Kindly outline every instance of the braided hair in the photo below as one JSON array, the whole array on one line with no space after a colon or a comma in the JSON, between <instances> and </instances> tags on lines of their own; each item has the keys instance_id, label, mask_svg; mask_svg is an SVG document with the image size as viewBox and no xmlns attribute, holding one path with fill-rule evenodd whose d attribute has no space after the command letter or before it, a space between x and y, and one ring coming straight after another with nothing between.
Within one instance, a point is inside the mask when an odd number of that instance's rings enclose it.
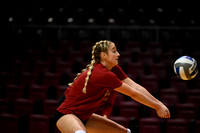
<instances>
[{"instance_id":1,"label":"braided hair","mask_svg":"<svg viewBox=\"0 0 200 133\"><path fill-rule=\"evenodd\" d=\"M90 63L90 64L87 65L86 68L81 71L81 73L78 73L76 77L74 78L73 82L68 84L70 86L72 86L74 81L84 72L87 70L88 70L87 75L85 79L85 83L82 91L86 94L86 90L87 84L89 80L89 78L91 74L94 67L95 62L96 63L100 63L101 59L100 55L102 51L103 52L107 53L108 52L108 48L110 45L111 41L105 40L101 40L103 41L96 42L92 49L92 59Z\"/></svg>"}]
</instances>

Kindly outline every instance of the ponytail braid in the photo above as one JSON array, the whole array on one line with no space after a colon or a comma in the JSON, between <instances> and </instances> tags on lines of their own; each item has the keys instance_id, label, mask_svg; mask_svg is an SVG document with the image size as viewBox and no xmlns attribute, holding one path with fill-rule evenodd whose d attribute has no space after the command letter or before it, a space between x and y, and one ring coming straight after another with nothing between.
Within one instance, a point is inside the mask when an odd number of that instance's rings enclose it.
<instances>
[{"instance_id":1,"label":"ponytail braid","mask_svg":"<svg viewBox=\"0 0 200 133\"><path fill-rule=\"evenodd\" d=\"M93 46L92 55L92 60L90 65L89 66L89 72L88 70L87 75L85 79L85 82L83 90L82 89L83 93L87 94L86 93L86 87L89 80L89 78L94 67L95 62L96 63L95 59L94 52L96 48L96 44L97 45L99 44L97 43Z\"/></svg>"},{"instance_id":2,"label":"ponytail braid","mask_svg":"<svg viewBox=\"0 0 200 133\"><path fill-rule=\"evenodd\" d=\"M92 59L91 63L89 67L89 71L87 73L87 77L85 78L85 82L83 90L82 89L83 93L87 94L86 93L86 90L87 84L89 80L89 78L92 72L94 65L96 62L99 63L100 63L100 56L101 52L106 52L107 54L107 50L110 43L110 41L105 40L103 41L98 42L93 46L92 55Z\"/></svg>"}]
</instances>

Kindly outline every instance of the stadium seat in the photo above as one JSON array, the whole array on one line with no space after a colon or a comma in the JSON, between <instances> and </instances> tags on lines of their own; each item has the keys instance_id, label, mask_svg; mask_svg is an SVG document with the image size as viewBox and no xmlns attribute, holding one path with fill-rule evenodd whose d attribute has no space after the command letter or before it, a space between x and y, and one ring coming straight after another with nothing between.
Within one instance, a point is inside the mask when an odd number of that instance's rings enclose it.
<instances>
[{"instance_id":1,"label":"stadium seat","mask_svg":"<svg viewBox=\"0 0 200 133\"><path fill-rule=\"evenodd\" d=\"M38 99L43 100L47 98L47 88L48 87L35 84L31 84L33 85L30 85L29 98L33 100L34 100Z\"/></svg>"},{"instance_id":2,"label":"stadium seat","mask_svg":"<svg viewBox=\"0 0 200 133\"><path fill-rule=\"evenodd\" d=\"M125 62L131 62L132 52L129 50L125 51L122 51L118 54L120 54L119 60Z\"/></svg>"},{"instance_id":3,"label":"stadium seat","mask_svg":"<svg viewBox=\"0 0 200 133\"><path fill-rule=\"evenodd\" d=\"M199 105L200 97L200 88L195 88L197 89L185 90L186 101L190 103L195 103L193 104Z\"/></svg>"},{"instance_id":4,"label":"stadium seat","mask_svg":"<svg viewBox=\"0 0 200 133\"><path fill-rule=\"evenodd\" d=\"M188 126L188 121L182 118L176 118L174 119L167 119L166 122L166 133L178 133L176 132L184 133L188 133L189 128L188 130L188 128L189 124Z\"/></svg>"},{"instance_id":5,"label":"stadium seat","mask_svg":"<svg viewBox=\"0 0 200 133\"><path fill-rule=\"evenodd\" d=\"M121 125L123 125L123 126L128 128L129 124L130 118L125 117L121 116L110 116L110 119L117 123Z\"/></svg>"},{"instance_id":6,"label":"stadium seat","mask_svg":"<svg viewBox=\"0 0 200 133\"><path fill-rule=\"evenodd\" d=\"M36 75L40 75L38 74L45 72L49 72L50 64L50 62L46 62L38 60L35 61L34 71Z\"/></svg>"},{"instance_id":7,"label":"stadium seat","mask_svg":"<svg viewBox=\"0 0 200 133\"><path fill-rule=\"evenodd\" d=\"M176 54L171 52L171 51L167 52L162 52L160 55L160 61L166 64L166 65L171 67L171 65L172 67L174 63L177 58L176 59L177 55ZM172 69L173 71L173 68Z\"/></svg>"},{"instance_id":8,"label":"stadium seat","mask_svg":"<svg viewBox=\"0 0 200 133\"><path fill-rule=\"evenodd\" d=\"M6 97L5 95L6 99L7 99L11 101L13 101L18 98L22 98L23 94L23 90L22 86L13 84L8 84L6 88Z\"/></svg>"},{"instance_id":9,"label":"stadium seat","mask_svg":"<svg viewBox=\"0 0 200 133\"><path fill-rule=\"evenodd\" d=\"M29 99L25 99L19 98L21 99L16 99L14 106L15 114L20 115L27 115L27 116L33 113L33 101Z\"/></svg>"},{"instance_id":10,"label":"stadium seat","mask_svg":"<svg viewBox=\"0 0 200 133\"><path fill-rule=\"evenodd\" d=\"M35 132L40 133L48 133L49 131L49 118L45 115L36 115L32 114L31 116L30 114L29 121L29 133L37 133Z\"/></svg>"},{"instance_id":11,"label":"stadium seat","mask_svg":"<svg viewBox=\"0 0 200 133\"><path fill-rule=\"evenodd\" d=\"M183 55L184 45L183 43L179 42L169 42L167 46L168 46L168 49L178 56L182 56Z\"/></svg>"},{"instance_id":12,"label":"stadium seat","mask_svg":"<svg viewBox=\"0 0 200 133\"><path fill-rule=\"evenodd\" d=\"M54 115L56 111L58 103L58 101L56 100L50 100L46 99L45 101L44 99L44 106L43 104L44 108L44 114L48 116Z\"/></svg>"},{"instance_id":13,"label":"stadium seat","mask_svg":"<svg viewBox=\"0 0 200 133\"><path fill-rule=\"evenodd\" d=\"M63 53L65 50L69 50L73 49L74 42L73 41L65 40L61 40L58 44L58 49L59 53Z\"/></svg>"},{"instance_id":14,"label":"stadium seat","mask_svg":"<svg viewBox=\"0 0 200 133\"><path fill-rule=\"evenodd\" d=\"M141 61L143 64L148 66L148 65L153 63L153 53L150 51L146 51L144 52L139 52L138 55L138 61Z\"/></svg>"},{"instance_id":15,"label":"stadium seat","mask_svg":"<svg viewBox=\"0 0 200 133\"><path fill-rule=\"evenodd\" d=\"M151 117L147 118L141 118L139 121L139 133L145 133L149 132L156 133L160 133L161 131L161 120L157 118L154 118Z\"/></svg>"},{"instance_id":16,"label":"stadium seat","mask_svg":"<svg viewBox=\"0 0 200 133\"><path fill-rule=\"evenodd\" d=\"M13 73L21 72L22 71L27 70L26 67L27 69L27 64L25 62L18 59L13 59L12 68Z\"/></svg>"},{"instance_id":17,"label":"stadium seat","mask_svg":"<svg viewBox=\"0 0 200 133\"><path fill-rule=\"evenodd\" d=\"M132 52L138 52L136 53L141 52L142 47L141 49L142 45L142 43L138 41L128 41L125 43L126 49L127 50L128 50Z\"/></svg>"},{"instance_id":18,"label":"stadium seat","mask_svg":"<svg viewBox=\"0 0 200 133\"><path fill-rule=\"evenodd\" d=\"M24 72L24 70L21 74L21 79L20 77L21 81L21 85L25 87L27 85L34 84L36 79L36 75L34 73Z\"/></svg>"},{"instance_id":19,"label":"stadium seat","mask_svg":"<svg viewBox=\"0 0 200 133\"><path fill-rule=\"evenodd\" d=\"M149 65L151 66L149 66L151 74L155 74L159 79L166 80L168 76L168 74L167 67L165 63L161 62L162 63L153 63Z\"/></svg>"},{"instance_id":20,"label":"stadium seat","mask_svg":"<svg viewBox=\"0 0 200 133\"><path fill-rule=\"evenodd\" d=\"M92 48L95 44L95 42L91 41L84 40L86 41L80 41L79 46L79 50L82 51L92 51Z\"/></svg>"},{"instance_id":21,"label":"stadium seat","mask_svg":"<svg viewBox=\"0 0 200 133\"><path fill-rule=\"evenodd\" d=\"M143 75L144 75L144 66L142 62L131 62L129 63L128 64L128 74L132 74L136 76L134 77L139 77Z\"/></svg>"},{"instance_id":22,"label":"stadium seat","mask_svg":"<svg viewBox=\"0 0 200 133\"><path fill-rule=\"evenodd\" d=\"M119 105L119 110L120 116L126 117L128 118L132 117L137 118L139 118L139 106L140 104L132 100L130 101L123 101L119 102L119 103L118 107Z\"/></svg>"},{"instance_id":23,"label":"stadium seat","mask_svg":"<svg viewBox=\"0 0 200 133\"><path fill-rule=\"evenodd\" d=\"M141 75L141 85L145 88L151 93L154 95L157 95L159 87L159 85L158 78L153 74L149 75Z\"/></svg>"},{"instance_id":24,"label":"stadium seat","mask_svg":"<svg viewBox=\"0 0 200 133\"><path fill-rule=\"evenodd\" d=\"M44 74L43 81L43 85L48 86L52 86L52 85L56 86L60 84L60 75L56 73L46 72Z\"/></svg>"},{"instance_id":25,"label":"stadium seat","mask_svg":"<svg viewBox=\"0 0 200 133\"><path fill-rule=\"evenodd\" d=\"M2 86L6 86L9 82L10 84L11 79L11 75L7 72L0 72L0 83Z\"/></svg>"},{"instance_id":26,"label":"stadium seat","mask_svg":"<svg viewBox=\"0 0 200 133\"><path fill-rule=\"evenodd\" d=\"M170 81L169 85L170 83L170 87L178 89L179 91L183 91L188 89L188 82L183 80L178 77L174 76L171 77L169 83Z\"/></svg>"},{"instance_id":27,"label":"stadium seat","mask_svg":"<svg viewBox=\"0 0 200 133\"><path fill-rule=\"evenodd\" d=\"M148 51L152 51L154 54L159 55L163 52L162 45L160 42L147 42L147 49Z\"/></svg>"},{"instance_id":28,"label":"stadium seat","mask_svg":"<svg viewBox=\"0 0 200 133\"><path fill-rule=\"evenodd\" d=\"M4 113L0 114L0 131L3 133L18 133L18 118L15 114L11 114Z\"/></svg>"},{"instance_id":29,"label":"stadium seat","mask_svg":"<svg viewBox=\"0 0 200 133\"><path fill-rule=\"evenodd\" d=\"M162 89L161 88L160 93L159 97L160 95L160 100L164 103L168 105L175 104L179 103L180 101L179 95L179 91L177 89L173 88L165 88L167 89Z\"/></svg>"},{"instance_id":30,"label":"stadium seat","mask_svg":"<svg viewBox=\"0 0 200 133\"><path fill-rule=\"evenodd\" d=\"M180 104L176 104L177 117L180 118L184 118L189 120L194 119L198 118L197 117L197 106L193 103L178 103Z\"/></svg>"},{"instance_id":31,"label":"stadium seat","mask_svg":"<svg viewBox=\"0 0 200 133\"><path fill-rule=\"evenodd\" d=\"M61 61L63 60L58 60L56 66L56 73L60 74L65 73L69 73L72 71L70 71L72 67L72 66L71 62Z\"/></svg>"}]
</instances>

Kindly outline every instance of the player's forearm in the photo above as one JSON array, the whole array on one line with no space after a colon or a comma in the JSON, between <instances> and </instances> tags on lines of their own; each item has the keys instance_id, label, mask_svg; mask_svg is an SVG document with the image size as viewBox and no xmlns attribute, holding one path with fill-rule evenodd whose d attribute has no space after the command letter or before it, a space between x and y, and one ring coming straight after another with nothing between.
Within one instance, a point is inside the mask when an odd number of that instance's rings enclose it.
<instances>
[{"instance_id":1,"label":"player's forearm","mask_svg":"<svg viewBox=\"0 0 200 133\"><path fill-rule=\"evenodd\" d=\"M160 101L150 94L145 88L140 85L136 83L132 80L130 78L126 78L126 79L122 81L127 84L132 87L132 88L137 90L138 91L139 91L144 94L152 100L154 100L156 102L160 102Z\"/></svg>"},{"instance_id":2,"label":"player's forearm","mask_svg":"<svg viewBox=\"0 0 200 133\"><path fill-rule=\"evenodd\" d=\"M121 87L114 89L117 91L131 97L133 99L140 103L141 103L152 108L156 110L159 108L160 108L161 104L161 103L154 99L149 98L149 97L136 89L134 89L130 86L125 83L123 83Z\"/></svg>"},{"instance_id":3,"label":"player's forearm","mask_svg":"<svg viewBox=\"0 0 200 133\"><path fill-rule=\"evenodd\" d=\"M160 108L161 104L160 102L156 100L151 98L144 94L139 91L137 93L130 96L131 98L143 104L156 110L159 108Z\"/></svg>"}]
</instances>

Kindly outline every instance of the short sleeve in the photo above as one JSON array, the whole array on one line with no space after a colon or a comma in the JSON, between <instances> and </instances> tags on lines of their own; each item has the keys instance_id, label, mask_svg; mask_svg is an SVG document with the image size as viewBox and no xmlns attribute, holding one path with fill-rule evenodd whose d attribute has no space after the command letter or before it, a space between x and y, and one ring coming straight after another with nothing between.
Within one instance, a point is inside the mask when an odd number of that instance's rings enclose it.
<instances>
[{"instance_id":1,"label":"short sleeve","mask_svg":"<svg viewBox=\"0 0 200 133\"><path fill-rule=\"evenodd\" d=\"M111 70L120 80L123 80L128 77L124 72L120 66L118 65L114 66Z\"/></svg>"},{"instance_id":2,"label":"short sleeve","mask_svg":"<svg viewBox=\"0 0 200 133\"><path fill-rule=\"evenodd\" d=\"M112 89L120 87L122 84L122 82L114 73L110 71L111 72L108 72L104 74L103 75L100 80L96 81L99 82L96 84L98 84L102 87L108 88Z\"/></svg>"}]
</instances>

